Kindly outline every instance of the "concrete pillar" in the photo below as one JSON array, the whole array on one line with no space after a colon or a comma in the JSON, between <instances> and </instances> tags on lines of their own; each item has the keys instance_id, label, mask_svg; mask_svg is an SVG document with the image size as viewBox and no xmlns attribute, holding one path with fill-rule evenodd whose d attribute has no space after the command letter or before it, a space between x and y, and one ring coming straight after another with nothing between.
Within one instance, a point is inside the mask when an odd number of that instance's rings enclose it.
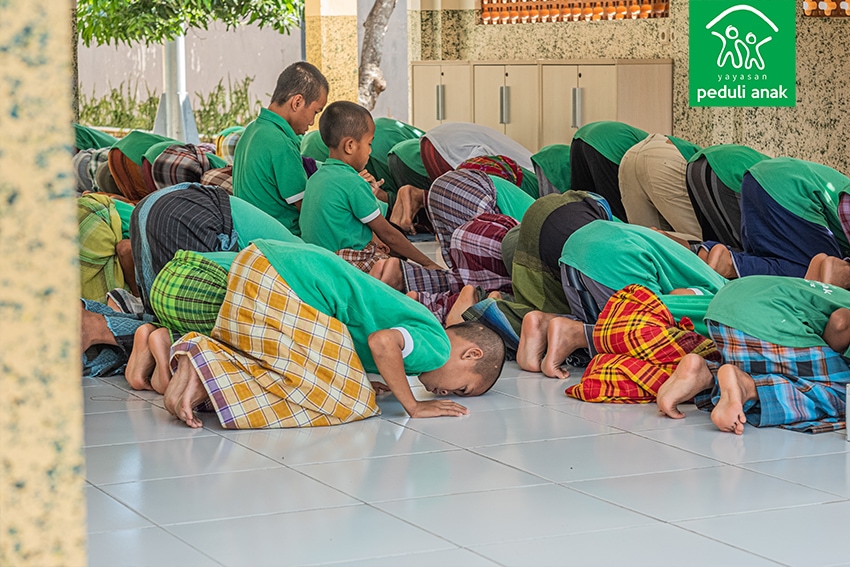
<instances>
[{"instance_id":1,"label":"concrete pillar","mask_svg":"<svg viewBox=\"0 0 850 567\"><path fill-rule=\"evenodd\" d=\"M83 470L83 420L79 349L79 279L76 211L70 163L70 149L73 144L71 96L71 2L51 0L5 0L0 3L0 165L0 317L0 537L0 564L20 567L81 566L86 564L86 531Z\"/></svg>"},{"instance_id":2,"label":"concrete pillar","mask_svg":"<svg viewBox=\"0 0 850 567\"><path fill-rule=\"evenodd\" d=\"M305 9L306 45L307 60L318 67L327 78L330 86L329 102L340 100L358 102L358 55L357 0L306 0Z\"/></svg>"}]
</instances>

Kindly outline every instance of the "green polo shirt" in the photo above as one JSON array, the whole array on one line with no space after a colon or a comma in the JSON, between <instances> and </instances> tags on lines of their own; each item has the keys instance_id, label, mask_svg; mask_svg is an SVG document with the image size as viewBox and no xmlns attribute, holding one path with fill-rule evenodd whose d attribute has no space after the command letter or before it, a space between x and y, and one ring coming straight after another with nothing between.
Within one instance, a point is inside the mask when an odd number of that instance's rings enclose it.
<instances>
[{"instance_id":1,"label":"green polo shirt","mask_svg":"<svg viewBox=\"0 0 850 567\"><path fill-rule=\"evenodd\" d=\"M403 355L405 372L409 375L416 375L442 367L449 360L451 349L449 338L438 320L421 304L352 266L334 254L321 248L307 244L294 244L258 239L254 243L298 297L307 304L345 324L353 340L354 346L367 372L379 373L367 341L370 334L380 330L398 329L404 337Z\"/></svg>"},{"instance_id":2,"label":"green polo shirt","mask_svg":"<svg viewBox=\"0 0 850 567\"><path fill-rule=\"evenodd\" d=\"M702 149L701 147L688 141L682 139L674 136L667 136L668 140L675 146L685 160L688 161L698 152Z\"/></svg>"},{"instance_id":3,"label":"green polo shirt","mask_svg":"<svg viewBox=\"0 0 850 567\"><path fill-rule=\"evenodd\" d=\"M300 145L300 150L302 155L313 159L319 162L323 162L329 158L329 150L322 139L319 130L313 130L308 132L301 138Z\"/></svg>"},{"instance_id":4,"label":"green polo shirt","mask_svg":"<svg viewBox=\"0 0 850 567\"><path fill-rule=\"evenodd\" d=\"M79 150L107 148L113 146L118 139L110 135L95 129L78 124L74 124L75 136L75 147Z\"/></svg>"},{"instance_id":5,"label":"green polo shirt","mask_svg":"<svg viewBox=\"0 0 850 567\"><path fill-rule=\"evenodd\" d=\"M307 176L302 164L298 138L289 124L280 116L267 109L262 109L257 119L246 127L236 147L233 166L233 191L235 195L254 205L278 220L294 235L300 235L299 214L295 204L303 198Z\"/></svg>"},{"instance_id":6,"label":"green polo shirt","mask_svg":"<svg viewBox=\"0 0 850 567\"><path fill-rule=\"evenodd\" d=\"M704 156L712 170L719 180L728 188L736 193L740 193L744 174L754 165L770 158L763 154L743 145L723 144L705 148L694 154L688 162L694 162Z\"/></svg>"},{"instance_id":7,"label":"green polo shirt","mask_svg":"<svg viewBox=\"0 0 850 567\"><path fill-rule=\"evenodd\" d=\"M369 160L366 165L366 169L378 180L384 179L382 189L391 193L397 192L398 188L394 181L389 168L388 159L389 152L399 143L408 140L418 140L424 135L423 131L403 122L390 118L380 117L375 120L375 133Z\"/></svg>"},{"instance_id":8,"label":"green polo shirt","mask_svg":"<svg viewBox=\"0 0 850 567\"><path fill-rule=\"evenodd\" d=\"M167 137L145 132L134 130L116 142L112 147L120 150L129 159L137 165L141 166L143 156L153 145L165 142L170 142L170 144L166 144L162 149L172 144L180 144L181 142Z\"/></svg>"},{"instance_id":9,"label":"green polo shirt","mask_svg":"<svg viewBox=\"0 0 850 567\"><path fill-rule=\"evenodd\" d=\"M305 242L317 245L333 252L346 248L361 250L372 240L372 230L367 224L382 214L382 209L369 184L350 165L333 158L328 158L323 165L308 181L301 214L302 236Z\"/></svg>"},{"instance_id":10,"label":"green polo shirt","mask_svg":"<svg viewBox=\"0 0 850 567\"><path fill-rule=\"evenodd\" d=\"M533 204L535 200L521 189L512 183L500 177L492 175L488 175L495 185L496 191L496 203L497 207L501 213L520 222L527 209Z\"/></svg>"},{"instance_id":11,"label":"green polo shirt","mask_svg":"<svg viewBox=\"0 0 850 567\"><path fill-rule=\"evenodd\" d=\"M404 140L392 147L388 154L396 155L409 169L426 178L429 177L421 158L420 143L420 138Z\"/></svg>"},{"instance_id":12,"label":"green polo shirt","mask_svg":"<svg viewBox=\"0 0 850 567\"><path fill-rule=\"evenodd\" d=\"M825 227L832 231L843 251L850 251L850 246L844 234L837 210L841 191L850 183L850 178L827 166L812 162L785 157L781 157L759 162L750 168L749 172L769 195L786 210L812 223Z\"/></svg>"},{"instance_id":13,"label":"green polo shirt","mask_svg":"<svg viewBox=\"0 0 850 567\"><path fill-rule=\"evenodd\" d=\"M130 222L132 214L135 208L135 206L118 199L112 199L118 214L121 220L122 230L122 238L127 240L130 236Z\"/></svg>"},{"instance_id":14,"label":"green polo shirt","mask_svg":"<svg viewBox=\"0 0 850 567\"><path fill-rule=\"evenodd\" d=\"M612 162L619 165L625 153L634 145L648 137L648 133L642 130L621 122L609 121L600 121L590 123L577 130L573 137L583 141L595 149L607 159Z\"/></svg>"},{"instance_id":15,"label":"green polo shirt","mask_svg":"<svg viewBox=\"0 0 850 567\"><path fill-rule=\"evenodd\" d=\"M668 308L676 319L686 316L690 318L699 334L708 334L702 320L710 300L727 282L695 254L669 238L650 229L641 226L596 220L578 230L567 240L562 251L561 263L571 266L597 282L614 290L618 290L632 284L643 285L657 295ZM672 290L687 288L697 291L701 295L669 295Z\"/></svg>"},{"instance_id":16,"label":"green polo shirt","mask_svg":"<svg viewBox=\"0 0 850 567\"><path fill-rule=\"evenodd\" d=\"M537 153L532 156L532 161L543 173L548 181L562 193L571 189L570 145L562 144L553 144L543 148Z\"/></svg>"},{"instance_id":17,"label":"green polo shirt","mask_svg":"<svg viewBox=\"0 0 850 567\"><path fill-rule=\"evenodd\" d=\"M850 308L850 291L838 287L799 278L754 275L732 281L719 291L709 307L705 318L738 330L761 340L783 346L801 348L827 346L822 337L830 315L839 308ZM843 355L850 356L849 348Z\"/></svg>"},{"instance_id":18,"label":"green polo shirt","mask_svg":"<svg viewBox=\"0 0 850 567\"><path fill-rule=\"evenodd\" d=\"M299 237L295 236L277 220L251 204L237 197L230 196L231 215L234 229L237 233L238 246L240 250L248 246L252 240L261 238L286 242L302 243Z\"/></svg>"}]
</instances>

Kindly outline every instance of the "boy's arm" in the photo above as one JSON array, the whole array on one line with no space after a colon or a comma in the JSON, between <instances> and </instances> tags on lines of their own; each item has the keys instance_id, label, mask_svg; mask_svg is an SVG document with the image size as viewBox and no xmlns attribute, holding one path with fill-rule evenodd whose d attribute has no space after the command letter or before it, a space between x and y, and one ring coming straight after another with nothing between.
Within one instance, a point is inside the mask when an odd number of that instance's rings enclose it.
<instances>
[{"instance_id":1,"label":"boy's arm","mask_svg":"<svg viewBox=\"0 0 850 567\"><path fill-rule=\"evenodd\" d=\"M381 187L385 181L384 179L376 180L374 176L365 169L358 173L361 177L369 183L373 194L381 201L387 203L389 200L387 193Z\"/></svg>"},{"instance_id":2,"label":"boy's arm","mask_svg":"<svg viewBox=\"0 0 850 567\"><path fill-rule=\"evenodd\" d=\"M829 347L843 355L850 345L850 309L844 308L839 308L831 314L823 333L823 338Z\"/></svg>"},{"instance_id":3,"label":"boy's arm","mask_svg":"<svg viewBox=\"0 0 850 567\"><path fill-rule=\"evenodd\" d=\"M400 232L394 228L389 223L384 217L379 215L367 224L383 243L385 243L393 252L417 263L428 269L442 269L439 265L432 261L420 251Z\"/></svg>"},{"instance_id":4,"label":"boy's arm","mask_svg":"<svg viewBox=\"0 0 850 567\"><path fill-rule=\"evenodd\" d=\"M404 345L404 338L399 330L391 329L385 329L371 334L368 339L369 346L379 372L389 388L410 416L414 418L446 416L459 416L467 414L468 410L464 406L448 400L441 400L419 401L414 397L406 376L402 352Z\"/></svg>"}]
</instances>

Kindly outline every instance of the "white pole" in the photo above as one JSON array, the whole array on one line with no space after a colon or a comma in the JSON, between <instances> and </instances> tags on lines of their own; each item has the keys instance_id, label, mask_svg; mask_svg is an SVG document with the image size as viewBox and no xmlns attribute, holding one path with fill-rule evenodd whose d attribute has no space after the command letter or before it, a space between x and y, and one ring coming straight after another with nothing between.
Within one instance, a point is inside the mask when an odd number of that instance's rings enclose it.
<instances>
[{"instance_id":1,"label":"white pole","mask_svg":"<svg viewBox=\"0 0 850 567\"><path fill-rule=\"evenodd\" d=\"M163 45L163 82L165 90L162 96L155 123L154 132L180 141L196 144L200 142L186 86L185 47L185 33L168 42Z\"/></svg>"}]
</instances>

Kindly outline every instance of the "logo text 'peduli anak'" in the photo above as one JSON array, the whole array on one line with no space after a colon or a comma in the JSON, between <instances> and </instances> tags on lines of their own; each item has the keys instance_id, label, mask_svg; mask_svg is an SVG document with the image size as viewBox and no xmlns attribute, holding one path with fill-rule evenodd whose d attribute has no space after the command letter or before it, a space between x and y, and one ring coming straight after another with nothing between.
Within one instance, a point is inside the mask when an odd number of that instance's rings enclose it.
<instances>
[{"instance_id":1,"label":"logo text 'peduli anak'","mask_svg":"<svg viewBox=\"0 0 850 567\"><path fill-rule=\"evenodd\" d=\"M795 47L796 25L794 0L752 0L747 5L726 0L693 0L691 4L690 71L690 101L692 106L793 106L795 102Z\"/></svg>"}]
</instances>

